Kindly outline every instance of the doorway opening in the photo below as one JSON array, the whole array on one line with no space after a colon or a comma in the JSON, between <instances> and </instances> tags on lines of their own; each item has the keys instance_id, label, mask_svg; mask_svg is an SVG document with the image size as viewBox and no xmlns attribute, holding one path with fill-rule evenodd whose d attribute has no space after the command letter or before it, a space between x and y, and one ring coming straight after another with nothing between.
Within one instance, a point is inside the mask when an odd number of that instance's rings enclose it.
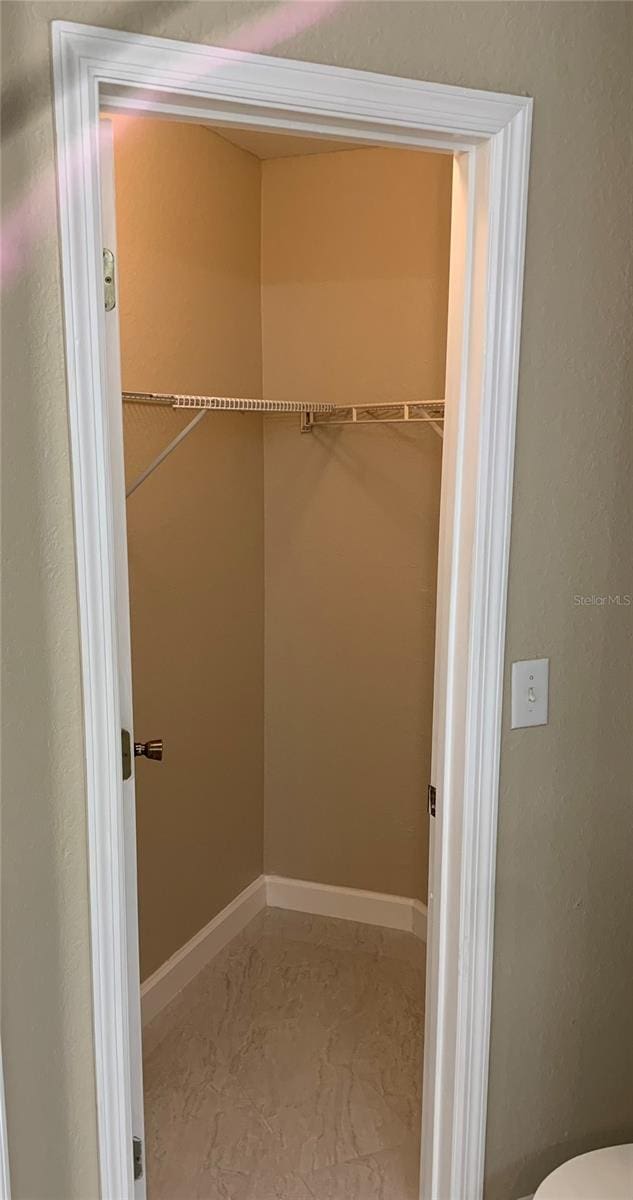
<instances>
[{"instance_id":1,"label":"doorway opening","mask_svg":"<svg viewBox=\"0 0 633 1200\"><path fill-rule=\"evenodd\" d=\"M145 1155L149 1200L172 1200L176 1195L335 1196L353 1188L364 1197L377 1179L405 1200L419 1197L426 909L438 547L448 307L452 159L446 154L126 116L108 117L114 159L116 246L110 237L118 297L106 320L120 330L134 731L136 746L158 735L164 744L162 765L138 757L135 775L144 1069Z\"/></svg>"},{"instance_id":2,"label":"doorway opening","mask_svg":"<svg viewBox=\"0 0 633 1200\"><path fill-rule=\"evenodd\" d=\"M100 150L100 113L151 116L187 122L451 154L452 162L450 269L437 588L432 765L434 819L430 823L425 1035L420 1193L425 1200L444 1195L467 1200L482 1196L490 1009L501 692L531 108L531 100L288 61L54 21L53 44L63 282L83 679L96 1076L102 1194L143 1200L145 1188L134 798L126 737L133 729L120 347L107 296L114 286L102 254L114 237L112 179ZM155 998L164 998L175 970L183 984L188 971L241 924L248 909L293 908L287 877L264 874L223 910L223 932L212 923L157 973ZM352 888L345 913L332 911L331 885L324 885L320 911L313 893L310 912L363 923L367 892ZM300 405L304 439L334 435L337 429L317 428L328 416L312 401ZM343 405L356 434L386 433L358 422L360 405ZM424 404L404 410L404 401L385 414L389 420L424 414ZM185 446L218 415L200 410ZM252 419L258 397L228 397L240 400L239 419ZM379 895L385 928L394 924L392 894ZM413 906L406 927L421 929L420 912ZM205 408L226 407L226 397L210 396ZM298 880L294 908L307 904L296 895L314 881Z\"/></svg>"}]
</instances>

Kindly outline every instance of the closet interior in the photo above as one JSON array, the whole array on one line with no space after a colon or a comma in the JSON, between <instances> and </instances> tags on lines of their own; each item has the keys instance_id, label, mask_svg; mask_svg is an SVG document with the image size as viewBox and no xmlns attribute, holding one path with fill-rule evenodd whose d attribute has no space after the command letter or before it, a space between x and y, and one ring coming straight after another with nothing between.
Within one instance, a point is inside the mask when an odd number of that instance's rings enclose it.
<instances>
[{"instance_id":1,"label":"closet interior","mask_svg":"<svg viewBox=\"0 0 633 1200\"><path fill-rule=\"evenodd\" d=\"M390 1195L417 1200L424 995L424 907L426 903L438 533L443 432L452 160L449 155L116 115L114 129L119 327L121 344L135 738L161 737L163 760L136 764L137 848L148 1195L150 1199L306 1200ZM164 990L172 961L183 963L193 938L198 948L194 978Z\"/></svg>"}]
</instances>

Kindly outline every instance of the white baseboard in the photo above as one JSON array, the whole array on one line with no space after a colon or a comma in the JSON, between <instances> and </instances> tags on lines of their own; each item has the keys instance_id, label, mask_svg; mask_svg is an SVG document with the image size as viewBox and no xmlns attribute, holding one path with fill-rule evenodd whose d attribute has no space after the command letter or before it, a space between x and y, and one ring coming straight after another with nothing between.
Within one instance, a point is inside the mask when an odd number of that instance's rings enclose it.
<instances>
[{"instance_id":1,"label":"white baseboard","mask_svg":"<svg viewBox=\"0 0 633 1200\"><path fill-rule=\"evenodd\" d=\"M151 975L141 986L141 1003L142 1025L148 1024L213 958L230 941L266 906L266 886L264 876L259 876L192 938Z\"/></svg>"},{"instance_id":2,"label":"white baseboard","mask_svg":"<svg viewBox=\"0 0 633 1200\"><path fill-rule=\"evenodd\" d=\"M141 1009L143 1026L152 1020L265 906L273 907L360 922L377 926L411 932L422 940L426 940L427 922L427 907L415 899L270 875L261 875L245 889L141 985Z\"/></svg>"},{"instance_id":3,"label":"white baseboard","mask_svg":"<svg viewBox=\"0 0 633 1200\"><path fill-rule=\"evenodd\" d=\"M296 911L366 923L382 927L412 932L422 939L426 940L426 907L420 901L405 897L275 876L266 875L266 902L269 907L278 907Z\"/></svg>"}]
</instances>

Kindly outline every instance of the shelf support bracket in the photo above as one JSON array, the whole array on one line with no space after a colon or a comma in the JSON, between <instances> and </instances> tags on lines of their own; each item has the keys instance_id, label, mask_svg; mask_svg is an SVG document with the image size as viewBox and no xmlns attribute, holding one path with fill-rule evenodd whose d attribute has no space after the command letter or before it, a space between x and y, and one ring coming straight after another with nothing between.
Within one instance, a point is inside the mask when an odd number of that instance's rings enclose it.
<instances>
[{"instance_id":1,"label":"shelf support bracket","mask_svg":"<svg viewBox=\"0 0 633 1200\"><path fill-rule=\"evenodd\" d=\"M126 499L130 497L142 484L193 430L207 414L211 410L204 409L196 413L196 415L160 453L137 478L126 491Z\"/></svg>"}]
</instances>

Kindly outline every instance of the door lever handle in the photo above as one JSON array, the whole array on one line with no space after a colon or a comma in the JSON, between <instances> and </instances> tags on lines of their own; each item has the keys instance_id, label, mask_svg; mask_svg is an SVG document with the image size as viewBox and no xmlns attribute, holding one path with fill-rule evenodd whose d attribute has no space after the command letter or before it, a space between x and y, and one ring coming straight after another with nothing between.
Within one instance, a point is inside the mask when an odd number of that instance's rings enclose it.
<instances>
[{"instance_id":1,"label":"door lever handle","mask_svg":"<svg viewBox=\"0 0 633 1200\"><path fill-rule=\"evenodd\" d=\"M162 761L163 755L163 739L154 739L144 743L138 742L134 742L134 756L137 757L143 756L149 759L158 761Z\"/></svg>"}]
</instances>

